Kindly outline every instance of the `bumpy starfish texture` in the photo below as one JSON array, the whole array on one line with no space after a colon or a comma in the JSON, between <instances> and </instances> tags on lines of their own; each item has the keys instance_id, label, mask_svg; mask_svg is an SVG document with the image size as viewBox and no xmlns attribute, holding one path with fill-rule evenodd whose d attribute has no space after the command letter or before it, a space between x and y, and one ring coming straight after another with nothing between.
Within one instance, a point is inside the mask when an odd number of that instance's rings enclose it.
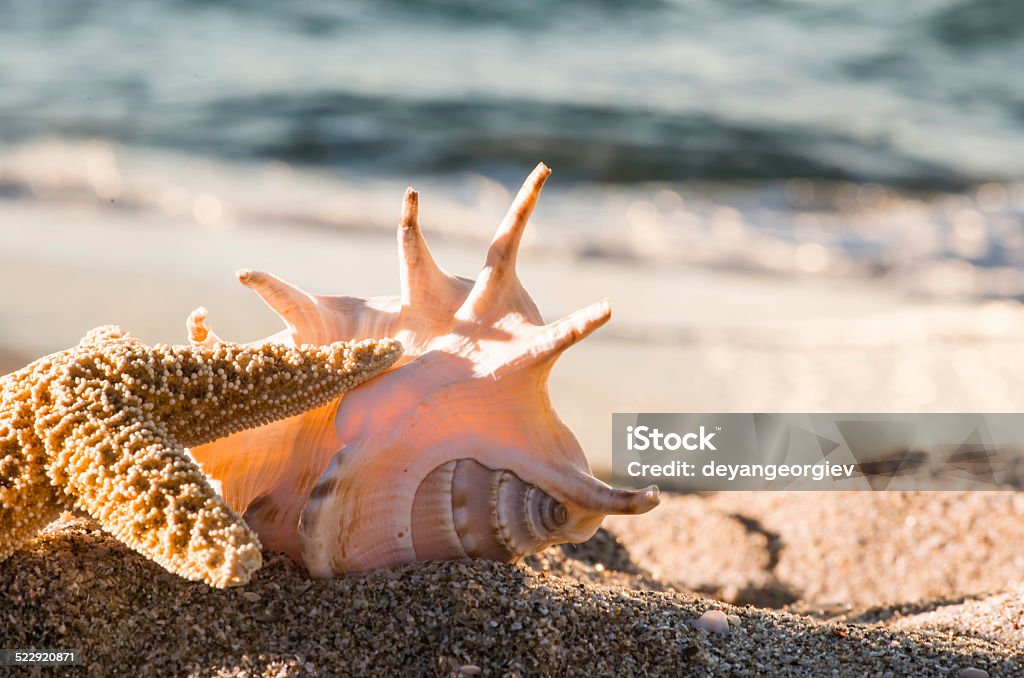
<instances>
[{"instance_id":1,"label":"bumpy starfish texture","mask_svg":"<svg viewBox=\"0 0 1024 678\"><path fill-rule=\"evenodd\" d=\"M209 442L226 435L298 414L321 405L391 366L401 355L401 345L391 339L294 347L271 344L254 347L227 343L193 347L147 346L115 326L94 329L74 348L39 359L23 369L0 379L0 560L4 559L65 510L83 509L122 542L176 574L220 587L244 584L261 564L260 544L255 534L212 488L183 448Z\"/></svg>"}]
</instances>

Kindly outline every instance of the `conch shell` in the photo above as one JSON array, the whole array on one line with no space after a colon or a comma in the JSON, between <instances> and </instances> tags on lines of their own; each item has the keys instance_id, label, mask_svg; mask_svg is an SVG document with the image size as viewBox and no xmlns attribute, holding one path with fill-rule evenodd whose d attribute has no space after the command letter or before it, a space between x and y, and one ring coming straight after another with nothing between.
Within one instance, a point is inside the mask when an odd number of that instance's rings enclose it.
<instances>
[{"instance_id":1,"label":"conch shell","mask_svg":"<svg viewBox=\"0 0 1024 678\"><path fill-rule=\"evenodd\" d=\"M515 262L522 233L550 170L541 163L528 178L491 243L483 271L476 281L450 275L436 264L418 227L418 194L407 189L399 229L401 296L368 298L310 295L267 273L241 270L238 280L258 293L288 326L265 342L318 344L375 337L395 338L404 345L404 356L392 369L352 390L325 407L191 450L206 474L221 482L223 495L258 534L266 547L287 553L318 577L418 561L472 557L513 561L557 543L584 541L594 534L605 514L641 514L659 504L657 487L637 491L614 489L592 476L581 446L553 409L547 393L547 378L558 355L609 320L610 308L606 299L547 325L516 275ZM200 311L189 319L191 340L202 345L217 342Z\"/></svg>"}]
</instances>

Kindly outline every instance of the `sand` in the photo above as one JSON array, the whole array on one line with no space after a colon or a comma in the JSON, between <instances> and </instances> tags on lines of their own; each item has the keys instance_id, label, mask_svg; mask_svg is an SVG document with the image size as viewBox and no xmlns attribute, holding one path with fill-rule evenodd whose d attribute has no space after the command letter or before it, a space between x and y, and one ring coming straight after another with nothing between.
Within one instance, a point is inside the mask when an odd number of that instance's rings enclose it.
<instances>
[{"instance_id":1,"label":"sand","mask_svg":"<svg viewBox=\"0 0 1024 678\"><path fill-rule=\"evenodd\" d=\"M311 580L286 557L268 554L267 566L244 588L217 590L173 576L111 539L86 520L70 519L53 526L29 547L0 565L0 636L3 645L81 649L86 664L76 672L93 675L607 675L957 675L962 668L979 668L994 676L1014 676L1024 671L1024 645L1004 613L1020 614L1021 606L998 596L961 603L918 606L918 614L873 620L837 619L719 602L657 581L632 559L627 548L606 532L581 547L557 547L528 563L515 565L478 561L418 564L326 581ZM727 633L708 633L690 623L711 609L735 616ZM719 558L729 559L728 548L717 548Z\"/></svg>"},{"instance_id":2,"label":"sand","mask_svg":"<svg viewBox=\"0 0 1024 678\"><path fill-rule=\"evenodd\" d=\"M835 609L886 605L995 591L1015 582L1024 582L1024 493L1005 491L981 492L893 492L873 493L827 492L741 492L666 497L659 509L638 517L610 516L604 523L626 544L632 554L658 578L735 603L778 607L789 603L803 609Z\"/></svg>"}]
</instances>

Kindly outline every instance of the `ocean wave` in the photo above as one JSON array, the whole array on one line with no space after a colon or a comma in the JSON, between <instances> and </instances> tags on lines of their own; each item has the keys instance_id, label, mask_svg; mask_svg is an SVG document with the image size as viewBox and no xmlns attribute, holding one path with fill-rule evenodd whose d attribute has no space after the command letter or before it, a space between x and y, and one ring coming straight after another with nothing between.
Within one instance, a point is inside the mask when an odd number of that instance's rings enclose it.
<instances>
[{"instance_id":1,"label":"ocean wave","mask_svg":"<svg viewBox=\"0 0 1024 678\"><path fill-rule=\"evenodd\" d=\"M815 181L805 178L748 184L696 182L617 185L563 182L558 165L524 241L524 248L557 257L614 259L651 266L696 266L795 277L839 276L883 279L902 291L941 297L1024 299L1024 184L988 182L962 192L907 192L876 184ZM104 141L84 143L53 140L0 147L0 210L4 200L46 201L56 207L84 203L95 209L140 211L170 219L140 219L144 223L198 223L210 228L277 229L311 228L337 232L392 232L397 222L400 197L410 182L424 194L423 223L432 238L484 243L504 214L517 186L469 172L442 178L411 174L402 181L341 174L280 162L229 162L202 156L117 146ZM526 175L530 165L518 167L517 180Z\"/></svg>"},{"instance_id":2,"label":"ocean wave","mask_svg":"<svg viewBox=\"0 0 1024 678\"><path fill-rule=\"evenodd\" d=\"M731 182L809 179L879 183L906 188L960 191L978 183L1024 179L1024 79L1011 77L1024 58L1024 42L1011 38L1024 19L1024 6L1010 0L940 0L923 8L902 3L717 0L614 2L516 3L406 0L296 3L141 0L128 7L106 0L59 5L0 0L4 96L0 101L0 140L16 144L43 138L92 139L233 159L276 160L387 179L407 175L476 173L507 183L523 164L542 156L560 167L564 181L610 183L698 180Z\"/></svg>"}]
</instances>

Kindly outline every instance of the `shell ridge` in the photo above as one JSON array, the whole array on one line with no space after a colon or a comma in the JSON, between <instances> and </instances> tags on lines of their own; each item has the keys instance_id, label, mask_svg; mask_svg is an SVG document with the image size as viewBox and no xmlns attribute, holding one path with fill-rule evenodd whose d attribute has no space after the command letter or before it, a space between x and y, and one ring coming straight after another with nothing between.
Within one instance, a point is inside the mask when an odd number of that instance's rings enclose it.
<instances>
[{"instance_id":1,"label":"shell ridge","mask_svg":"<svg viewBox=\"0 0 1024 678\"><path fill-rule=\"evenodd\" d=\"M418 560L447 560L468 557L456 532L453 508L453 477L456 461L450 461L438 467L424 478L417 489L412 506L411 516L413 543Z\"/></svg>"}]
</instances>

